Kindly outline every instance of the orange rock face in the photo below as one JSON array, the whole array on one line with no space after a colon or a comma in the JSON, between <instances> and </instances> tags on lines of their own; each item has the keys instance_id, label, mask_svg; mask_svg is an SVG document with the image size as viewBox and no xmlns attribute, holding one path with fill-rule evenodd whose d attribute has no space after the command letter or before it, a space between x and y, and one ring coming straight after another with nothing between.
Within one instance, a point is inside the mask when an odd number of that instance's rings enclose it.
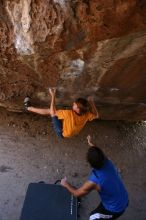
<instances>
[{"instance_id":1,"label":"orange rock face","mask_svg":"<svg viewBox=\"0 0 146 220\"><path fill-rule=\"evenodd\" d=\"M47 88L54 86L58 88L57 101L57 105L69 106L72 101L77 97L86 97L89 95L94 95L101 119L105 119L146 120L146 88L145 90L146 79L146 0L51 0L1 0L0 5L0 105L11 111L23 111L23 99L27 94L33 98L34 104L48 105L49 100Z\"/></svg>"}]
</instances>

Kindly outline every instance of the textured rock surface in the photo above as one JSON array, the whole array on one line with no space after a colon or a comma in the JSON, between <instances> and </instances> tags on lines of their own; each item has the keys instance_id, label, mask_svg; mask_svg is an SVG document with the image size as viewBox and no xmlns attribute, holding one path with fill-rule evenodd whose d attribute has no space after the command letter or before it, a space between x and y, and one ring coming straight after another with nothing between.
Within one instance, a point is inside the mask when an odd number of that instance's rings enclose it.
<instances>
[{"instance_id":1,"label":"textured rock surface","mask_svg":"<svg viewBox=\"0 0 146 220\"><path fill-rule=\"evenodd\" d=\"M58 90L57 103L59 105L68 106L75 97L81 96L85 97L94 93L97 105L102 119L132 119L137 120L146 119L146 88L145 90L146 79L146 0L51 0L0 0L0 105L12 111L23 111L22 100L27 94L31 96L36 104L46 105L49 100L46 89L50 86L57 86Z\"/></svg>"}]
</instances>

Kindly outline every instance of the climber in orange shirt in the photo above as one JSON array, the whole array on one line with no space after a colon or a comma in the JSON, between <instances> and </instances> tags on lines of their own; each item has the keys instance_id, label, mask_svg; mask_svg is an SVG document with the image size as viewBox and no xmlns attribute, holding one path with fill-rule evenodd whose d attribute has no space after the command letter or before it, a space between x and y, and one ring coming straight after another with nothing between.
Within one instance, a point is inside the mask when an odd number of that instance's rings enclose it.
<instances>
[{"instance_id":1,"label":"climber in orange shirt","mask_svg":"<svg viewBox=\"0 0 146 220\"><path fill-rule=\"evenodd\" d=\"M91 121L100 117L94 103L93 98L92 96L88 97L88 102L87 100L83 98L79 98L74 101L71 110L56 110L55 103L56 88L51 88L50 87L49 92L51 96L51 101L50 108L46 109L44 109L32 107L28 98L25 98L24 103L26 109L31 112L37 113L43 115L50 115L52 119L53 124L55 131L59 137L63 138L64 137L71 137L78 134L80 131L85 125L87 121Z\"/></svg>"}]
</instances>

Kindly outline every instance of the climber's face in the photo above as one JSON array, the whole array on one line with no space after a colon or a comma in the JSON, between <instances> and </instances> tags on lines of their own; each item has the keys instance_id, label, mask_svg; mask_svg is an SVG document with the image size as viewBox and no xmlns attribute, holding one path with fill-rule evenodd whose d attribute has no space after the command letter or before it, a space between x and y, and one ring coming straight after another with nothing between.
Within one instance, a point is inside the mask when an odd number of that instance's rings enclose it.
<instances>
[{"instance_id":1,"label":"climber's face","mask_svg":"<svg viewBox=\"0 0 146 220\"><path fill-rule=\"evenodd\" d=\"M80 109L75 101L74 103L73 101L73 106L72 107L73 111L77 113L78 115L80 113Z\"/></svg>"}]
</instances>

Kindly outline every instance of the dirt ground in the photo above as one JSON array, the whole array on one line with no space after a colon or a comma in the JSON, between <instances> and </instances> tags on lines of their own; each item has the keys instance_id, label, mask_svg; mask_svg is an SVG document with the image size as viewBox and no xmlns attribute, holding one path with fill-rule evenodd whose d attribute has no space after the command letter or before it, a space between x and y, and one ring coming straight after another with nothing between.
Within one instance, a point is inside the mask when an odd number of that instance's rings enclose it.
<instances>
[{"instance_id":1,"label":"dirt ground","mask_svg":"<svg viewBox=\"0 0 146 220\"><path fill-rule=\"evenodd\" d=\"M76 186L78 186L84 182L89 174L90 168L86 161L86 153L88 148L86 140L86 135L91 134L94 140L115 163L118 167L120 171L128 190L130 199L130 203L128 208L124 215L118 219L125 220L131 220L135 219L142 220L146 220L146 167L145 163L146 159L146 139L145 135L146 131L146 123L144 122L135 123L116 121L99 121L89 122L80 134L76 137L69 139L58 140L54 132L49 118L39 116L32 114L24 114L8 113L1 109L0 124L0 220L18 220L20 215L27 187L30 182L44 181L47 183L54 183L56 180L66 176L70 182ZM96 207L99 201L99 198L96 192L93 192L82 199L82 205L79 211L80 216L78 220L87 220L89 212Z\"/></svg>"}]
</instances>

